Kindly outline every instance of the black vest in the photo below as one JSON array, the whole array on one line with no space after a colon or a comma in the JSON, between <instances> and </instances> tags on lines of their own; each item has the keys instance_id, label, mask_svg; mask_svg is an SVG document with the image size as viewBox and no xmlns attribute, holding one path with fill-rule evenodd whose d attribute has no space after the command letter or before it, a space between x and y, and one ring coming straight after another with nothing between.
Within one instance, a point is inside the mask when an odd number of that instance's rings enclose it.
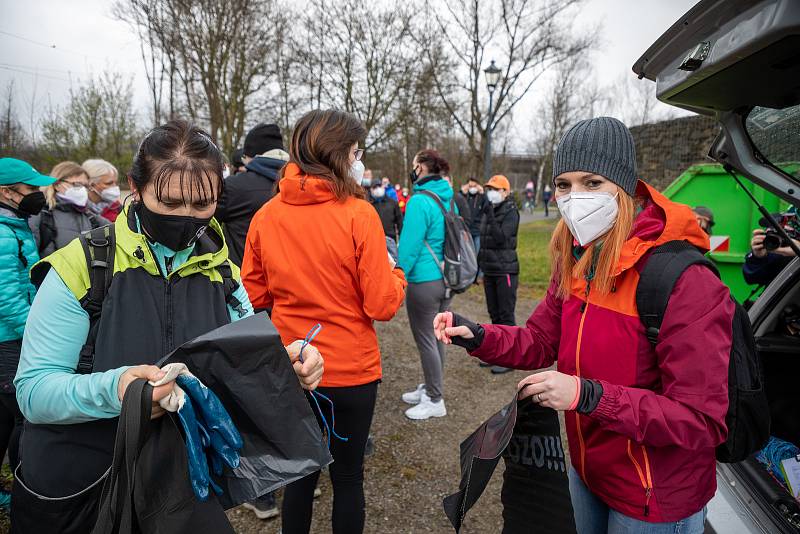
<instances>
[{"instance_id":1,"label":"black vest","mask_svg":"<svg viewBox=\"0 0 800 534\"><path fill-rule=\"evenodd\" d=\"M230 322L222 283L212 281L201 272L185 276L173 275L169 280L150 274L141 268L130 268L114 275L103 305L95 349L93 372L102 372L120 367L155 363L181 344ZM34 491L50 497L64 496L80 491L99 479L112 463L117 417L76 424L63 425L26 423L21 441L22 471L26 485ZM196 255L221 246L221 239L210 232L196 244ZM85 266L85 259L81 256L75 260ZM117 245L117 254L126 254Z\"/></svg>"}]
</instances>

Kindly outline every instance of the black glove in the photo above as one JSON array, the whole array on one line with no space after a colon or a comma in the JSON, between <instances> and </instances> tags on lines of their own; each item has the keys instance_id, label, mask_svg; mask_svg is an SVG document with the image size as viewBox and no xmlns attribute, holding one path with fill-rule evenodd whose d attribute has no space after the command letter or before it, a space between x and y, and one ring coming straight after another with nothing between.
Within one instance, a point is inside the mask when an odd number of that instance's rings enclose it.
<instances>
[{"instance_id":1,"label":"black glove","mask_svg":"<svg viewBox=\"0 0 800 534\"><path fill-rule=\"evenodd\" d=\"M470 339L467 339L460 336L455 336L451 338L453 344L464 348L469 352L476 350L480 347L484 339L485 333L483 327L453 312L453 327L462 326L466 326L472 333L474 337Z\"/></svg>"},{"instance_id":2,"label":"black glove","mask_svg":"<svg viewBox=\"0 0 800 534\"><path fill-rule=\"evenodd\" d=\"M576 409L577 412L585 415L591 414L599 403L604 391L602 385L598 381L582 378L580 378L581 382L581 386L580 397Z\"/></svg>"}]
</instances>

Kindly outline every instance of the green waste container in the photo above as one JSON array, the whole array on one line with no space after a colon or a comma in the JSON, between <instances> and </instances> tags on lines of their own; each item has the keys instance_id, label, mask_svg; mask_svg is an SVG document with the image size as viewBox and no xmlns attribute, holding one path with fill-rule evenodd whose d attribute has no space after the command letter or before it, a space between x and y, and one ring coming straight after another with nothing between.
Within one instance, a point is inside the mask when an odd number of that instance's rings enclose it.
<instances>
[{"instance_id":1,"label":"green waste container","mask_svg":"<svg viewBox=\"0 0 800 534\"><path fill-rule=\"evenodd\" d=\"M709 255L718 267L723 281L730 289L734 297L740 302L744 301L756 287L746 284L742 274L742 267L745 256L750 250L750 242L753 229L760 227L759 222L761 215L757 207L731 176L718 164L699 164L689 168L664 190L664 195L674 201L694 207L699 206L706 206L713 212L715 224L712 230L712 250ZM784 212L790 204L745 178L741 177L743 183L770 213ZM800 170L800 163L792 163L780 166L787 172L794 175Z\"/></svg>"}]
</instances>

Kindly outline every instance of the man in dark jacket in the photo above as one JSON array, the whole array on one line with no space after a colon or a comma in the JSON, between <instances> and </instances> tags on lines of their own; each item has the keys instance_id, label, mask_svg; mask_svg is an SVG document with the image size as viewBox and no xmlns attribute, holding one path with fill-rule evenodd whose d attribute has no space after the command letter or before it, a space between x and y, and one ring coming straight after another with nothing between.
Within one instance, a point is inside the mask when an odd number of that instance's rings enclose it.
<instances>
[{"instance_id":1,"label":"man in dark jacket","mask_svg":"<svg viewBox=\"0 0 800 534\"><path fill-rule=\"evenodd\" d=\"M484 288L489 315L493 324L515 326L515 309L519 270L519 263L517 253L517 237L520 217L516 207L510 196L510 184L507 178L501 175L495 175L485 185L485 199L480 220L480 249L478 255L478 264L484 275ZM499 366L492 366L491 371L495 374L505 373L512 369Z\"/></svg>"},{"instance_id":2,"label":"man in dark jacket","mask_svg":"<svg viewBox=\"0 0 800 534\"><path fill-rule=\"evenodd\" d=\"M369 200L378 213L382 223L386 237L393 239L395 242L402 229L402 215L397 201L387 196L385 187L380 179L374 178L371 183L371 187L369 193Z\"/></svg>"},{"instance_id":3,"label":"man in dark jacket","mask_svg":"<svg viewBox=\"0 0 800 534\"><path fill-rule=\"evenodd\" d=\"M472 236L476 252L480 250L480 240L481 222L483 215L486 202L483 190L476 178L470 177L467 184L463 185L460 195L466 202L470 215L464 218L468 225Z\"/></svg>"},{"instance_id":4,"label":"man in dark jacket","mask_svg":"<svg viewBox=\"0 0 800 534\"><path fill-rule=\"evenodd\" d=\"M229 257L237 266L241 266L247 233L253 216L264 204L272 198L279 171L289 159L289 155L285 151L280 130L277 125L262 123L250 130L245 139L242 159L247 170L230 177L224 181L223 191L214 216L224 225L224 236L229 249Z\"/></svg>"}]
</instances>

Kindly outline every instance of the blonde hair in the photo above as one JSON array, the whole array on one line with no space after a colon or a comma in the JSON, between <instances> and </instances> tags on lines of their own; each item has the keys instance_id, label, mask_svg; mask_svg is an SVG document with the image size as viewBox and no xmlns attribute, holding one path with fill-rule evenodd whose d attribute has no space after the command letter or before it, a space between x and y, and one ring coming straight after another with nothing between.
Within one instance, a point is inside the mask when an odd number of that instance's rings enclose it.
<instances>
[{"instance_id":1,"label":"blonde hair","mask_svg":"<svg viewBox=\"0 0 800 534\"><path fill-rule=\"evenodd\" d=\"M55 187L58 181L76 176L85 175L88 179L89 175L86 170L75 162L71 161L64 161L54 166L50 173L50 176L57 179L57 182L42 188L46 198L48 207L51 209L55 207L56 203L55 193L56 193Z\"/></svg>"},{"instance_id":2,"label":"blonde hair","mask_svg":"<svg viewBox=\"0 0 800 534\"><path fill-rule=\"evenodd\" d=\"M602 294L610 292L614 284L614 271L624 245L630 235L635 217L637 200L620 189L617 199L619 209L616 221L608 233L588 246L579 260L574 257L573 250L574 239L564 220L560 220L554 232L549 245L552 271L558 278L558 296L563 299L567 299L571 292L573 281L585 278L594 264L595 271L591 282L592 288ZM596 263L594 259L595 254L599 254Z\"/></svg>"},{"instance_id":3,"label":"blonde hair","mask_svg":"<svg viewBox=\"0 0 800 534\"><path fill-rule=\"evenodd\" d=\"M103 159L88 159L81 164L81 166L86 172L89 178L91 184L96 183L103 175L112 174L117 180L118 176L118 172L115 166Z\"/></svg>"}]
</instances>

